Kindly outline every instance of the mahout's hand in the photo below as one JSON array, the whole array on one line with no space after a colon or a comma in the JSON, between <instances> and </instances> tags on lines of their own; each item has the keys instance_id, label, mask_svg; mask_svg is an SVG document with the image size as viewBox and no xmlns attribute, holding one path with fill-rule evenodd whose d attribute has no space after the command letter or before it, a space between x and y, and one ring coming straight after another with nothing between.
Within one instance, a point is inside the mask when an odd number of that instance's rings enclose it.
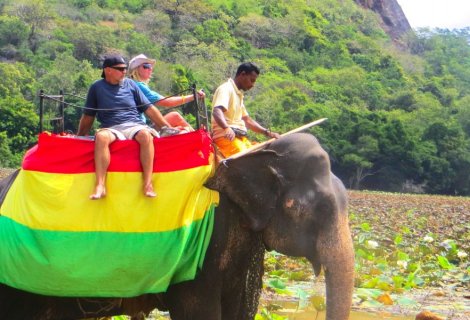
<instances>
[{"instance_id":1,"label":"mahout's hand","mask_svg":"<svg viewBox=\"0 0 470 320\"><path fill-rule=\"evenodd\" d=\"M228 127L224 129L224 137L229 140L232 141L233 141L235 137L235 132L231 129L233 128Z\"/></svg>"}]
</instances>

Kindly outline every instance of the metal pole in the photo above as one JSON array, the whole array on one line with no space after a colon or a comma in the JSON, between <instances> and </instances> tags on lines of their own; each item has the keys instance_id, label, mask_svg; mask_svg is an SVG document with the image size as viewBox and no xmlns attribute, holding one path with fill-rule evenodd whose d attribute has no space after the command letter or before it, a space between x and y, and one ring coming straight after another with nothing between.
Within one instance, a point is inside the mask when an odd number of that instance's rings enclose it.
<instances>
[{"instance_id":1,"label":"metal pole","mask_svg":"<svg viewBox=\"0 0 470 320\"><path fill-rule=\"evenodd\" d=\"M39 110L39 133L42 133L43 131L43 118L44 100L44 95L43 97L44 92L41 88L39 95L40 99Z\"/></svg>"},{"instance_id":2,"label":"metal pole","mask_svg":"<svg viewBox=\"0 0 470 320\"><path fill-rule=\"evenodd\" d=\"M60 123L59 125L61 132L58 133L63 133L64 131L64 104L64 92L62 88L59 92L60 97L60 101L61 101L59 105L60 119Z\"/></svg>"},{"instance_id":3,"label":"metal pole","mask_svg":"<svg viewBox=\"0 0 470 320\"><path fill-rule=\"evenodd\" d=\"M199 107L199 103L197 94L196 89L196 84L194 83L191 88L192 88L192 91L194 99L194 115L196 119L196 125L199 130L200 128L200 124Z\"/></svg>"},{"instance_id":4,"label":"metal pole","mask_svg":"<svg viewBox=\"0 0 470 320\"><path fill-rule=\"evenodd\" d=\"M201 112L203 112L203 116L205 124L205 127L206 131L209 131L209 120L208 116L207 107L205 103L205 99L202 99L200 104Z\"/></svg>"}]
</instances>

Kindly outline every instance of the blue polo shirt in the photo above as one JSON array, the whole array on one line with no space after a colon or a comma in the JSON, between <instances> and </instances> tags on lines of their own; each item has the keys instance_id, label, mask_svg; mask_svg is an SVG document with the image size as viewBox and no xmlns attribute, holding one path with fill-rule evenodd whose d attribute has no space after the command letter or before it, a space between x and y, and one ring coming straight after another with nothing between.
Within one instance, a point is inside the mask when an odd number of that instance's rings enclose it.
<instances>
[{"instance_id":1,"label":"blue polo shirt","mask_svg":"<svg viewBox=\"0 0 470 320\"><path fill-rule=\"evenodd\" d=\"M91 116L96 116L102 128L106 128L127 122L131 122L145 124L139 113L145 112L151 104L133 80L125 78L120 84L114 85L110 84L103 79L98 80L92 84L88 92L83 114Z\"/></svg>"},{"instance_id":2,"label":"blue polo shirt","mask_svg":"<svg viewBox=\"0 0 470 320\"><path fill-rule=\"evenodd\" d=\"M150 89L148 85L144 82L136 81L136 83L139 88L149 100L151 103L155 103L164 98L165 97L161 95L157 92Z\"/></svg>"}]
</instances>

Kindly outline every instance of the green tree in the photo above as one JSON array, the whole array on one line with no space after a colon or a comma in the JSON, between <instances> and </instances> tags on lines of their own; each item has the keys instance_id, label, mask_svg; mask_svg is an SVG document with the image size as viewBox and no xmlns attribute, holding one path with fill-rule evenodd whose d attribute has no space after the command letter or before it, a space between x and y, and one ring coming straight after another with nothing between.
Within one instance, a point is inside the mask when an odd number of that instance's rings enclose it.
<instances>
[{"instance_id":1,"label":"green tree","mask_svg":"<svg viewBox=\"0 0 470 320\"><path fill-rule=\"evenodd\" d=\"M120 48L116 48L117 39L113 34L111 28L91 25L83 23L77 25L71 26L64 30L64 32L70 40L70 41L74 46L73 56L78 60L89 60L94 66L99 67L101 59L110 49L108 48L115 48L113 51L119 52Z\"/></svg>"},{"instance_id":2,"label":"green tree","mask_svg":"<svg viewBox=\"0 0 470 320\"><path fill-rule=\"evenodd\" d=\"M18 17L4 16L0 16L0 46L11 45L17 47L21 45L28 37L28 28L26 24Z\"/></svg>"},{"instance_id":3,"label":"green tree","mask_svg":"<svg viewBox=\"0 0 470 320\"><path fill-rule=\"evenodd\" d=\"M364 135L359 137L355 146L343 157L341 161L345 167L351 170L351 173L349 181L349 186L354 189L359 189L363 180L368 176L375 174L369 170L373 168L375 158L378 154L379 148L377 139L369 135Z\"/></svg>"},{"instance_id":4,"label":"green tree","mask_svg":"<svg viewBox=\"0 0 470 320\"><path fill-rule=\"evenodd\" d=\"M231 36L228 30L228 26L225 22L218 19L210 19L203 22L202 25L195 26L194 32L198 39L209 44L209 43L216 42L220 43L225 42L229 40Z\"/></svg>"},{"instance_id":5,"label":"green tree","mask_svg":"<svg viewBox=\"0 0 470 320\"><path fill-rule=\"evenodd\" d=\"M38 33L47 26L52 18L53 17L45 0L21 0L13 4L10 12L17 17L22 21L29 26L29 31L28 38L29 48L34 52L36 51L38 44Z\"/></svg>"},{"instance_id":6,"label":"green tree","mask_svg":"<svg viewBox=\"0 0 470 320\"><path fill-rule=\"evenodd\" d=\"M0 132L0 167L7 168L13 167L17 165L18 165L18 161L15 158L10 149L6 132Z\"/></svg>"},{"instance_id":7,"label":"green tree","mask_svg":"<svg viewBox=\"0 0 470 320\"><path fill-rule=\"evenodd\" d=\"M6 98L0 99L0 132L6 133L8 146L13 155L21 155L30 147L34 144L38 130L38 116L35 111L35 106L31 103L20 97L14 98Z\"/></svg>"},{"instance_id":8,"label":"green tree","mask_svg":"<svg viewBox=\"0 0 470 320\"><path fill-rule=\"evenodd\" d=\"M36 85L38 89L43 89L47 95L58 95L61 90L65 95L65 122L64 124L65 130L76 132L84 103L84 99L90 85L95 81L100 78L101 71L96 69L87 61L77 61L74 57L65 53L59 55L55 61L51 64L51 71L43 75L38 81ZM54 117L59 116L59 106L58 102L51 100L45 100L47 108Z\"/></svg>"},{"instance_id":9,"label":"green tree","mask_svg":"<svg viewBox=\"0 0 470 320\"><path fill-rule=\"evenodd\" d=\"M423 135L423 139L433 143L436 151L432 158L431 156L426 164L425 176L428 182L426 186L427 191L434 193L455 194L468 194L470 186L467 178L470 171L470 143L465 137L463 130L454 123L435 122L429 126Z\"/></svg>"},{"instance_id":10,"label":"green tree","mask_svg":"<svg viewBox=\"0 0 470 320\"><path fill-rule=\"evenodd\" d=\"M34 94L33 90L35 82L34 76L24 63L8 63L0 62L0 77L2 80L0 83L0 98L8 99L9 98L20 97L32 100Z\"/></svg>"}]
</instances>

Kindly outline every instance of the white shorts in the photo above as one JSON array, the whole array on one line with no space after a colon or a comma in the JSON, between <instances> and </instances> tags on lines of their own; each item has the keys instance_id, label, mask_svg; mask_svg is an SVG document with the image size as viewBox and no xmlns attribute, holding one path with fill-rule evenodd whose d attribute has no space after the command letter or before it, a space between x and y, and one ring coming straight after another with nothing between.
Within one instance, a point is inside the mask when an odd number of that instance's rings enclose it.
<instances>
[{"instance_id":1,"label":"white shorts","mask_svg":"<svg viewBox=\"0 0 470 320\"><path fill-rule=\"evenodd\" d=\"M149 126L137 123L128 122L122 124L113 126L108 128L101 128L96 131L107 130L114 134L118 140L129 140L133 139L138 132L142 130L146 130L155 137L160 137L157 131Z\"/></svg>"}]
</instances>

